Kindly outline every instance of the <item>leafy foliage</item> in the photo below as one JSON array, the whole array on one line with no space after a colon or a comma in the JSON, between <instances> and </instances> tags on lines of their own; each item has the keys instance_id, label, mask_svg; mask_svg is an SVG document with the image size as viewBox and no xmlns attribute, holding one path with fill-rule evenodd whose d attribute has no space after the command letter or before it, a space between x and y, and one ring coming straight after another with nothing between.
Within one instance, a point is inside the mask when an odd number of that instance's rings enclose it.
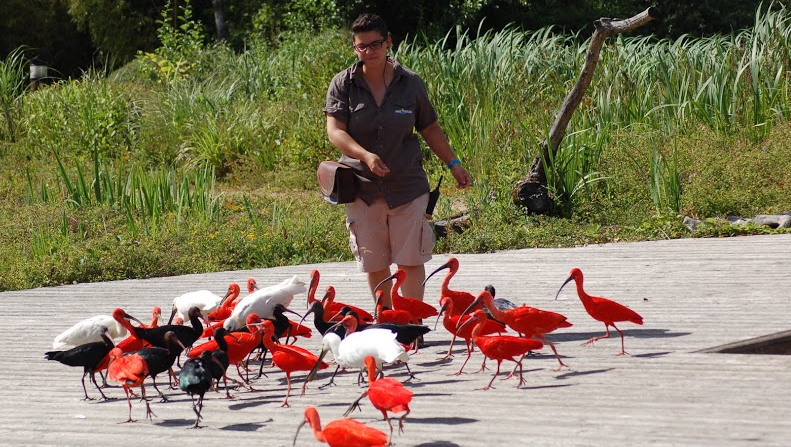
<instances>
[{"instance_id":1,"label":"leafy foliage","mask_svg":"<svg viewBox=\"0 0 791 447\"><path fill-rule=\"evenodd\" d=\"M342 208L326 205L315 190L315 164L338 153L327 140L321 108L331 76L354 61L346 30L283 33L277 45L253 40L242 54L224 46L199 47L188 75L156 82L129 68L124 75L91 72L80 80L63 82L20 96L17 141L4 141L0 164L0 290L53 284L351 259ZM552 28L526 32L517 28L469 34L462 28L438 41L422 35L402 43L393 56L422 75L452 146L474 177L473 188L461 191L448 184L446 168L424 148L431 184L446 174L435 220L469 214L465 231L440 239L435 252L466 252L691 236L681 221L682 215L711 220L698 235L751 234L770 230L751 226L732 228L722 223L721 216L782 212L791 209L791 86L786 68L790 51L789 13L782 8L760 13L753 27L728 35L670 40L627 36L607 41L590 89L572 121L552 173L553 192L562 197L566 217L528 216L511 202L512 185L527 171L562 99L575 79L587 44L581 34L561 33Z\"/></svg>"}]
</instances>

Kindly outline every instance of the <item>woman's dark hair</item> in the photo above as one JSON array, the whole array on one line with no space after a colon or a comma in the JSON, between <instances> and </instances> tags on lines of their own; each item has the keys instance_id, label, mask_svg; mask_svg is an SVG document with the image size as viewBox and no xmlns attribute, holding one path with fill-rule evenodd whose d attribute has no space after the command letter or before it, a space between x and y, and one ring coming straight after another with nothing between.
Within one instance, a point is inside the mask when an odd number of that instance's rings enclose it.
<instances>
[{"instance_id":1,"label":"woman's dark hair","mask_svg":"<svg viewBox=\"0 0 791 447\"><path fill-rule=\"evenodd\" d=\"M354 34L371 31L376 31L381 34L382 37L387 38L388 36L388 30L385 21L378 15L370 13L363 13L352 23L351 28L352 33Z\"/></svg>"}]
</instances>

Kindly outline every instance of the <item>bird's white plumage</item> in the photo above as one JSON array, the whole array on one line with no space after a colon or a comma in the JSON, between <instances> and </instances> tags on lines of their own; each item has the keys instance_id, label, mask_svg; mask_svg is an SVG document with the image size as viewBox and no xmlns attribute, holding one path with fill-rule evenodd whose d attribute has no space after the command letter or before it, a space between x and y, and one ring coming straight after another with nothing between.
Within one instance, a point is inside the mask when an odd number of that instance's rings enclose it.
<instances>
[{"instance_id":1,"label":"bird's white plumage","mask_svg":"<svg viewBox=\"0 0 791 447\"><path fill-rule=\"evenodd\" d=\"M268 318L273 316L273 310L275 305L280 303L287 307L291 304L294 295L307 291L306 284L296 275L275 285L259 289L243 298L235 307L231 315L224 321L223 326L228 330L235 330L244 327L247 316L253 313L257 314L260 318Z\"/></svg>"},{"instance_id":2,"label":"bird's white plumage","mask_svg":"<svg viewBox=\"0 0 791 447\"><path fill-rule=\"evenodd\" d=\"M322 339L323 349L331 351L338 365L347 368L363 368L365 364L365 357L370 355L374 357L378 366L381 367L383 363L393 363L399 360L405 363L409 362L409 356L403 346L396 339L396 334L390 330L379 328L375 328L353 333L342 340L338 335L332 332L327 332Z\"/></svg>"},{"instance_id":3,"label":"bird's white plumage","mask_svg":"<svg viewBox=\"0 0 791 447\"><path fill-rule=\"evenodd\" d=\"M185 321L189 321L189 309L193 307L198 307L205 318L210 313L217 309L224 297L215 294L208 290L200 290L185 293L173 299L173 308L175 311L175 315Z\"/></svg>"},{"instance_id":4,"label":"bird's white plumage","mask_svg":"<svg viewBox=\"0 0 791 447\"><path fill-rule=\"evenodd\" d=\"M110 315L97 315L78 322L55 337L53 344L53 349L61 349L68 346L76 346L87 343L102 341L101 335L103 326L108 328L108 336L113 340L125 337L129 332Z\"/></svg>"}]
</instances>

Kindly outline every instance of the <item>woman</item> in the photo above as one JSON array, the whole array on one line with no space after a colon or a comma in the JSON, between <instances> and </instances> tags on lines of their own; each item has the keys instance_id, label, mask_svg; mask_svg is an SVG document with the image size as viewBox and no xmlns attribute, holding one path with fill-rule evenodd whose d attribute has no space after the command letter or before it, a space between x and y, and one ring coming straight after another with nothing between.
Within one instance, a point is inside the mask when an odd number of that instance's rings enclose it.
<instances>
[{"instance_id":1,"label":"woman","mask_svg":"<svg viewBox=\"0 0 791 447\"><path fill-rule=\"evenodd\" d=\"M347 225L350 232L350 243L360 271L367 273L369 286L374 297L376 285L391 275L390 266L393 262L406 271L407 279L401 290L403 296L423 300L424 263L430 260L435 240L425 215L428 199L429 183L422 165L422 154L415 130L422 136L434 154L446 164L460 188L469 187L471 178L454 153L437 121L438 116L430 101L422 79L386 54L393 44L385 22L376 14L363 14L352 23L353 48L360 61L336 75L329 86L324 109L329 140L343 153L340 161L355 169L361 184L357 199L346 205ZM390 307L390 281L381 286L385 294L385 305Z\"/></svg>"}]
</instances>

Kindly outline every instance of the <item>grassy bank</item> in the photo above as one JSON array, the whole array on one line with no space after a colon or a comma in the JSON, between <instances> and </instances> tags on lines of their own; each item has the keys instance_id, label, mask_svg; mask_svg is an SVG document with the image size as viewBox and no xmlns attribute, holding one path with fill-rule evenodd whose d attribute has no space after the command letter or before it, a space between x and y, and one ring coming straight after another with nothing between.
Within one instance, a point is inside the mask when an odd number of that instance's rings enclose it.
<instances>
[{"instance_id":1,"label":"grassy bank","mask_svg":"<svg viewBox=\"0 0 791 447\"><path fill-rule=\"evenodd\" d=\"M276 47L254 43L241 55L216 46L185 55L173 50L139 58L139 63L117 73L89 73L81 79L31 91L18 87L19 63L11 57L0 66L3 115L0 139L0 291L67 283L156 276L350 259L342 209L325 204L315 187L315 166L321 159L338 157L326 138L321 107L330 78L354 59L344 32L293 36ZM716 220L729 215L751 216L791 210L791 87L786 67L791 66L791 15L786 11L758 12L755 27L727 36L659 42L647 37L618 37L606 42L593 82L549 173L551 190L560 207L557 216L527 216L510 202L513 184L524 176L580 66L587 44L583 36L559 35L547 29L529 33L511 29L473 39L461 34L442 42L409 41L401 45L394 57L424 76L450 141L476 181L472 188L458 192L446 179L435 219L449 218L463 208L471 215L466 231L439 240L435 253L488 251L501 249L767 232L766 227L731 227ZM712 220L693 235L680 223L683 215ZM429 156L425 165L433 184L444 171L441 163Z\"/></svg>"}]
</instances>

